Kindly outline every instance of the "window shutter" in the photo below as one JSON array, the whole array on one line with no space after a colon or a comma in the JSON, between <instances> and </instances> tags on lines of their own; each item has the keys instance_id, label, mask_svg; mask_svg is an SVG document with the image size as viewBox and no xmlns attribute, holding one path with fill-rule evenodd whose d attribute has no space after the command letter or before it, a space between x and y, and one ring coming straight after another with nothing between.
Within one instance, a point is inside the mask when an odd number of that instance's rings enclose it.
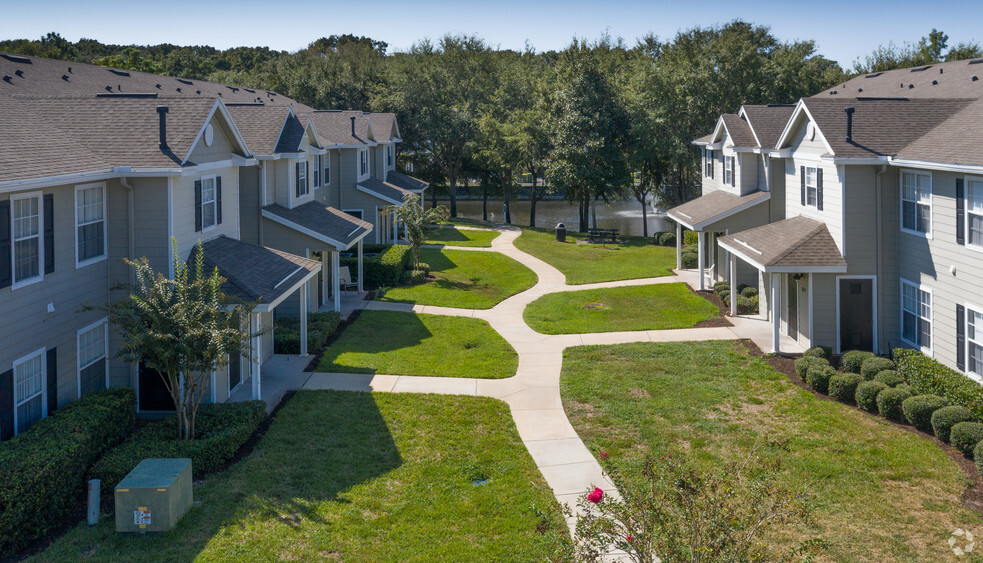
<instances>
[{"instance_id":1,"label":"window shutter","mask_svg":"<svg viewBox=\"0 0 983 563\"><path fill-rule=\"evenodd\" d=\"M960 370L965 370L965 307L961 305L957 305L956 308L956 353L957 357L956 360L957 368Z\"/></svg>"},{"instance_id":2,"label":"window shutter","mask_svg":"<svg viewBox=\"0 0 983 563\"><path fill-rule=\"evenodd\" d=\"M195 187L195 231L199 233L202 229L202 184L201 180L196 180L194 185Z\"/></svg>"},{"instance_id":3,"label":"window shutter","mask_svg":"<svg viewBox=\"0 0 983 563\"><path fill-rule=\"evenodd\" d=\"M964 179L956 179L956 240L959 245L965 245L965 196Z\"/></svg>"},{"instance_id":4,"label":"window shutter","mask_svg":"<svg viewBox=\"0 0 983 563\"><path fill-rule=\"evenodd\" d=\"M295 196L299 198L301 194L300 191L300 175L301 165L299 161L295 165Z\"/></svg>"},{"instance_id":5,"label":"window shutter","mask_svg":"<svg viewBox=\"0 0 983 563\"><path fill-rule=\"evenodd\" d=\"M0 288L9 287L12 282L11 260L12 244L12 236L10 216L10 200L0 202Z\"/></svg>"},{"instance_id":6,"label":"window shutter","mask_svg":"<svg viewBox=\"0 0 983 563\"><path fill-rule=\"evenodd\" d=\"M806 204L806 183L805 179L806 175L805 167L801 165L800 170L800 195L801 205L804 207Z\"/></svg>"},{"instance_id":7,"label":"window shutter","mask_svg":"<svg viewBox=\"0 0 983 563\"><path fill-rule=\"evenodd\" d=\"M44 273L47 274L53 273L55 269L54 248L54 219L53 194L47 194L43 196L44 216Z\"/></svg>"},{"instance_id":8,"label":"window shutter","mask_svg":"<svg viewBox=\"0 0 983 563\"><path fill-rule=\"evenodd\" d=\"M13 437L14 433L13 386L13 369L0 373L0 441L7 440Z\"/></svg>"},{"instance_id":9,"label":"window shutter","mask_svg":"<svg viewBox=\"0 0 983 563\"><path fill-rule=\"evenodd\" d=\"M821 211L823 208L823 170L817 167L817 209Z\"/></svg>"},{"instance_id":10,"label":"window shutter","mask_svg":"<svg viewBox=\"0 0 983 563\"><path fill-rule=\"evenodd\" d=\"M731 157L731 185L736 188L736 157Z\"/></svg>"},{"instance_id":11,"label":"window shutter","mask_svg":"<svg viewBox=\"0 0 983 563\"><path fill-rule=\"evenodd\" d=\"M216 177L215 181L216 195L216 223L221 225L222 221L222 188L221 177Z\"/></svg>"},{"instance_id":12,"label":"window shutter","mask_svg":"<svg viewBox=\"0 0 983 563\"><path fill-rule=\"evenodd\" d=\"M310 161L305 159L304 163L305 173L305 183L310 182ZM308 186L305 186L307 193L310 193L309 183Z\"/></svg>"},{"instance_id":13,"label":"window shutter","mask_svg":"<svg viewBox=\"0 0 983 563\"><path fill-rule=\"evenodd\" d=\"M713 150L712 149L709 153L710 160L709 169L710 172L709 175L712 180L714 177L715 162L714 159L715 155Z\"/></svg>"},{"instance_id":14,"label":"window shutter","mask_svg":"<svg viewBox=\"0 0 983 563\"><path fill-rule=\"evenodd\" d=\"M47 380L47 412L49 416L54 413L58 406L57 393L57 348L47 349L46 368L47 372L46 376Z\"/></svg>"}]
</instances>

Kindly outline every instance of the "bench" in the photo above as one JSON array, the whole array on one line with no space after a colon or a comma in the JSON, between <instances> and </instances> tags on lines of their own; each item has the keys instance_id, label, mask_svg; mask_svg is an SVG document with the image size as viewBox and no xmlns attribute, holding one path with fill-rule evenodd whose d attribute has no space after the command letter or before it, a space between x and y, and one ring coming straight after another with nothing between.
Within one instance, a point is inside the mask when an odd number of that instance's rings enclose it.
<instances>
[{"instance_id":1,"label":"bench","mask_svg":"<svg viewBox=\"0 0 983 563\"><path fill-rule=\"evenodd\" d=\"M600 229L590 228L588 231L588 238L590 243L598 243L603 244L607 242L613 243L617 243L618 229Z\"/></svg>"}]
</instances>

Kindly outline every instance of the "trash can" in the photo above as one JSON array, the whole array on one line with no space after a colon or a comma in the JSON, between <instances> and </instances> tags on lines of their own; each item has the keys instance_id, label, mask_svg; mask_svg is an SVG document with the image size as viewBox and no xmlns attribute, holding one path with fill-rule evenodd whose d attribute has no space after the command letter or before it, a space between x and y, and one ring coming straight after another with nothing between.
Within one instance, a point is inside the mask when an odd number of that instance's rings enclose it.
<instances>
[{"instance_id":1,"label":"trash can","mask_svg":"<svg viewBox=\"0 0 983 563\"><path fill-rule=\"evenodd\" d=\"M565 242L566 234L566 229L565 224L559 222L556 226L556 242Z\"/></svg>"}]
</instances>

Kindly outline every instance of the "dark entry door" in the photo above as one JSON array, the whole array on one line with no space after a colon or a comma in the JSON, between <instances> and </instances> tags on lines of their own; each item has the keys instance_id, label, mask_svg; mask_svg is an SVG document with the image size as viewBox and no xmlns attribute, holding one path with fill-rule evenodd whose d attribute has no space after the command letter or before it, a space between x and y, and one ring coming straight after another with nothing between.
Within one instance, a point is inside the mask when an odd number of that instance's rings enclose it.
<instances>
[{"instance_id":1,"label":"dark entry door","mask_svg":"<svg viewBox=\"0 0 983 563\"><path fill-rule=\"evenodd\" d=\"M873 351L873 290L872 279L841 279L839 283L840 321L840 351L859 350Z\"/></svg>"},{"instance_id":2,"label":"dark entry door","mask_svg":"<svg viewBox=\"0 0 983 563\"><path fill-rule=\"evenodd\" d=\"M797 340L798 336L798 324L797 315L798 305L797 300L798 298L797 281L794 274L787 274L787 327L788 336Z\"/></svg>"},{"instance_id":3,"label":"dark entry door","mask_svg":"<svg viewBox=\"0 0 983 563\"><path fill-rule=\"evenodd\" d=\"M162 377L158 371L147 367L141 363L139 366L139 396L138 394L139 407L141 411L174 411L174 403L168 392Z\"/></svg>"},{"instance_id":4,"label":"dark entry door","mask_svg":"<svg viewBox=\"0 0 983 563\"><path fill-rule=\"evenodd\" d=\"M241 382L242 378L241 370L242 356L238 353L231 353L228 367L229 371L229 393L231 394L232 390Z\"/></svg>"}]
</instances>

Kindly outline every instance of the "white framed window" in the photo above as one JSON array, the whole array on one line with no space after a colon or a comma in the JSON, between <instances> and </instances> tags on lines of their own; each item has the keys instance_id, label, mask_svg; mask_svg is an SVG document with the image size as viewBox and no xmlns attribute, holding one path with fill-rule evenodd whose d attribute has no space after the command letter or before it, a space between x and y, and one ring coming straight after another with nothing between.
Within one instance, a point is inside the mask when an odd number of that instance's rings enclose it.
<instances>
[{"instance_id":1,"label":"white framed window","mask_svg":"<svg viewBox=\"0 0 983 563\"><path fill-rule=\"evenodd\" d=\"M714 151L710 149L704 149L704 175L709 178L713 178Z\"/></svg>"},{"instance_id":2,"label":"white framed window","mask_svg":"<svg viewBox=\"0 0 983 563\"><path fill-rule=\"evenodd\" d=\"M300 160L300 166L296 166L297 174L297 197L302 197L308 195L310 191L307 180L307 164L306 160Z\"/></svg>"},{"instance_id":3,"label":"white framed window","mask_svg":"<svg viewBox=\"0 0 983 563\"><path fill-rule=\"evenodd\" d=\"M387 150L388 159L387 161L387 165L391 167L393 165L394 155L394 146L392 145L388 145Z\"/></svg>"},{"instance_id":4,"label":"white framed window","mask_svg":"<svg viewBox=\"0 0 983 563\"><path fill-rule=\"evenodd\" d=\"M106 362L108 357L108 323L105 318L77 331L77 389L79 397L108 387Z\"/></svg>"},{"instance_id":5,"label":"white framed window","mask_svg":"<svg viewBox=\"0 0 983 563\"><path fill-rule=\"evenodd\" d=\"M43 279L44 266L42 253L44 246L42 223L43 211L43 201L42 194L38 192L11 197L11 220L13 235L12 270L13 276L13 288L29 284Z\"/></svg>"},{"instance_id":6,"label":"white framed window","mask_svg":"<svg viewBox=\"0 0 983 563\"><path fill-rule=\"evenodd\" d=\"M734 156L724 156L724 184L729 185L734 185Z\"/></svg>"},{"instance_id":7,"label":"white framed window","mask_svg":"<svg viewBox=\"0 0 983 563\"><path fill-rule=\"evenodd\" d=\"M902 301L902 340L911 345L920 349L925 353L931 355L933 334L932 293L930 289L901 279Z\"/></svg>"},{"instance_id":8,"label":"white framed window","mask_svg":"<svg viewBox=\"0 0 983 563\"><path fill-rule=\"evenodd\" d=\"M966 349L967 359L966 366L968 371L978 376L983 377L983 313L966 306Z\"/></svg>"},{"instance_id":9,"label":"white framed window","mask_svg":"<svg viewBox=\"0 0 983 563\"><path fill-rule=\"evenodd\" d=\"M359 170L361 176L365 176L368 172L368 152L365 148L359 151L360 166Z\"/></svg>"},{"instance_id":10,"label":"white framed window","mask_svg":"<svg viewBox=\"0 0 983 563\"><path fill-rule=\"evenodd\" d=\"M75 187L76 251L76 267L80 267L106 259L106 207L105 184L90 184Z\"/></svg>"},{"instance_id":11,"label":"white framed window","mask_svg":"<svg viewBox=\"0 0 983 563\"><path fill-rule=\"evenodd\" d=\"M217 200L216 175L202 177L201 182L202 188L201 193L202 213L202 231L207 230L216 226L217 222Z\"/></svg>"},{"instance_id":12,"label":"white framed window","mask_svg":"<svg viewBox=\"0 0 983 563\"><path fill-rule=\"evenodd\" d=\"M818 207L818 172L816 167L805 167L805 178L806 206Z\"/></svg>"},{"instance_id":13,"label":"white framed window","mask_svg":"<svg viewBox=\"0 0 983 563\"><path fill-rule=\"evenodd\" d=\"M316 188L321 186L321 155L317 154L314 157L314 174L311 175L311 184Z\"/></svg>"},{"instance_id":14,"label":"white framed window","mask_svg":"<svg viewBox=\"0 0 983 563\"><path fill-rule=\"evenodd\" d=\"M323 170L322 185L327 186L330 182L330 154L325 154L327 155L323 155L322 164Z\"/></svg>"},{"instance_id":15,"label":"white framed window","mask_svg":"<svg viewBox=\"0 0 983 563\"><path fill-rule=\"evenodd\" d=\"M911 171L901 171L901 230L907 232L920 235L931 236L932 230L931 218L932 206L932 177L930 173L926 173Z\"/></svg>"},{"instance_id":16,"label":"white framed window","mask_svg":"<svg viewBox=\"0 0 983 563\"><path fill-rule=\"evenodd\" d=\"M14 427L15 435L23 432L47 415L45 398L46 376L46 349L42 348L13 362L14 408Z\"/></svg>"},{"instance_id":17,"label":"white framed window","mask_svg":"<svg viewBox=\"0 0 983 563\"><path fill-rule=\"evenodd\" d=\"M966 178L965 210L966 214L966 238L967 244L983 248L983 178Z\"/></svg>"}]
</instances>

